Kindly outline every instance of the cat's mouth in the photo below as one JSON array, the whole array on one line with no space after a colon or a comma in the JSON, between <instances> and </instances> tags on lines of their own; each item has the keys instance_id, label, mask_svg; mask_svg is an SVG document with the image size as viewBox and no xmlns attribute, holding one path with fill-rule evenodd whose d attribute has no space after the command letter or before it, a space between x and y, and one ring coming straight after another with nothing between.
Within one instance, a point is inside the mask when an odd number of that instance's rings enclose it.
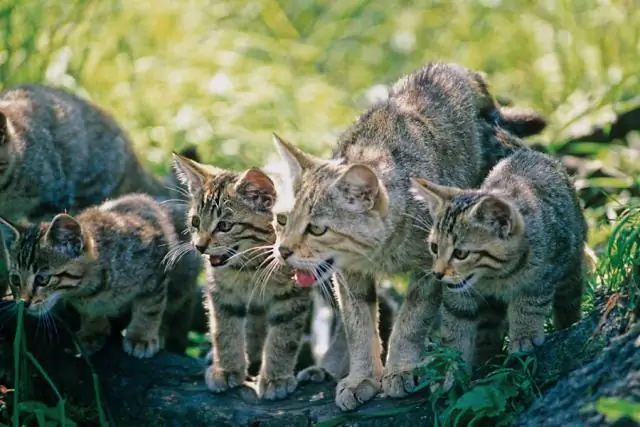
<instances>
[{"instance_id":1,"label":"cat's mouth","mask_svg":"<svg viewBox=\"0 0 640 427\"><path fill-rule=\"evenodd\" d=\"M294 273L294 279L297 285L301 287L306 288L313 286L317 282L321 282L327 279L331 275L334 263L334 258L329 258L329 259L321 263L312 271L296 269Z\"/></svg>"},{"instance_id":2,"label":"cat's mouth","mask_svg":"<svg viewBox=\"0 0 640 427\"><path fill-rule=\"evenodd\" d=\"M240 245L237 245L228 249L224 254L218 255L209 255L209 262L212 267L219 267L224 266L228 263L230 259L236 255Z\"/></svg>"},{"instance_id":3,"label":"cat's mouth","mask_svg":"<svg viewBox=\"0 0 640 427\"><path fill-rule=\"evenodd\" d=\"M475 281L475 273L473 273L468 276L457 283L447 283L448 290L449 289L453 291L461 291L471 286L472 286Z\"/></svg>"}]
</instances>

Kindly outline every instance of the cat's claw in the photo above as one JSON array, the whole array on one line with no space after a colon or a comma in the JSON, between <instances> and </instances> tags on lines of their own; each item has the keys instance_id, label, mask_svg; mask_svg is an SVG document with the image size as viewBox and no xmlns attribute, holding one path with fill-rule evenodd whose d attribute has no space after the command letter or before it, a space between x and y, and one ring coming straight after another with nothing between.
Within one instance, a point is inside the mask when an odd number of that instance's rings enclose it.
<instances>
[{"instance_id":1,"label":"cat's claw","mask_svg":"<svg viewBox=\"0 0 640 427\"><path fill-rule=\"evenodd\" d=\"M380 381L374 378L362 377L353 377L349 375L338 383L336 391L335 403L343 411L347 411L355 409L362 404L374 398L377 394L381 387Z\"/></svg>"},{"instance_id":2,"label":"cat's claw","mask_svg":"<svg viewBox=\"0 0 640 427\"><path fill-rule=\"evenodd\" d=\"M402 398L412 393L416 386L422 381L414 374L414 370L403 370L401 371L396 371L385 374L382 379L382 387L383 391L388 397L395 398Z\"/></svg>"},{"instance_id":3,"label":"cat's claw","mask_svg":"<svg viewBox=\"0 0 640 427\"><path fill-rule=\"evenodd\" d=\"M132 356L140 359L145 358L149 358L155 355L161 348L159 336L144 337L136 336L133 334L130 335L126 334L123 340L123 348L126 353Z\"/></svg>"},{"instance_id":4,"label":"cat's claw","mask_svg":"<svg viewBox=\"0 0 640 427\"><path fill-rule=\"evenodd\" d=\"M215 393L221 393L230 389L243 385L245 380L245 373L238 371L226 371L213 366L209 366L206 371L205 376L205 381L208 388Z\"/></svg>"},{"instance_id":5,"label":"cat's claw","mask_svg":"<svg viewBox=\"0 0 640 427\"><path fill-rule=\"evenodd\" d=\"M257 388L257 394L260 399L271 400L275 400L284 399L296 389L297 385L297 380L293 375L280 378L268 378L261 375L258 377Z\"/></svg>"},{"instance_id":6,"label":"cat's claw","mask_svg":"<svg viewBox=\"0 0 640 427\"><path fill-rule=\"evenodd\" d=\"M303 383L319 383L335 379L328 371L323 368L319 366L311 366L304 369L297 374L297 381Z\"/></svg>"},{"instance_id":7,"label":"cat's claw","mask_svg":"<svg viewBox=\"0 0 640 427\"><path fill-rule=\"evenodd\" d=\"M524 354L532 352L536 348L541 346L545 341L545 335L543 334L532 337L527 337L520 339L516 339L510 340L509 347L509 354Z\"/></svg>"}]
</instances>

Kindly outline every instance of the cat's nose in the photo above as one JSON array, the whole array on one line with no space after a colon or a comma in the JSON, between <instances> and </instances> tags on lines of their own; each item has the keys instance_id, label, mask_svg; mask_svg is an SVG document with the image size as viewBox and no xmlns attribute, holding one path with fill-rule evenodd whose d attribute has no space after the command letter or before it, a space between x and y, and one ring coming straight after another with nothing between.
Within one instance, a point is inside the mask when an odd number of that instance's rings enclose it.
<instances>
[{"instance_id":1,"label":"cat's nose","mask_svg":"<svg viewBox=\"0 0 640 427\"><path fill-rule=\"evenodd\" d=\"M195 245L196 250L202 254L204 254L207 248L207 245Z\"/></svg>"},{"instance_id":2,"label":"cat's nose","mask_svg":"<svg viewBox=\"0 0 640 427\"><path fill-rule=\"evenodd\" d=\"M293 253L293 252L294 251L289 248L283 246L279 246L278 250L283 259L285 259L285 260L290 257Z\"/></svg>"},{"instance_id":3,"label":"cat's nose","mask_svg":"<svg viewBox=\"0 0 640 427\"><path fill-rule=\"evenodd\" d=\"M439 280L443 278L444 277L444 273L440 272L434 272L434 276Z\"/></svg>"}]
</instances>

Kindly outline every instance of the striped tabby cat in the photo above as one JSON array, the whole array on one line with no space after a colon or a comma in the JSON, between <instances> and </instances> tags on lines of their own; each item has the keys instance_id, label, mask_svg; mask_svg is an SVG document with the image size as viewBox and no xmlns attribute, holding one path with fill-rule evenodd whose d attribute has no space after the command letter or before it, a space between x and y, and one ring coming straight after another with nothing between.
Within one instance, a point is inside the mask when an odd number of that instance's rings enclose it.
<instances>
[{"instance_id":1,"label":"striped tabby cat","mask_svg":"<svg viewBox=\"0 0 640 427\"><path fill-rule=\"evenodd\" d=\"M428 240L428 248L434 260L433 275L444 282L442 330L443 344L459 349L468 365L481 363L501 350L508 324L509 352L527 352L544 342L544 321L552 311L556 329L564 329L580 319L580 309L584 279L584 250L587 228L579 201L571 181L562 165L550 156L532 150L524 149L499 162L478 190L461 189L434 184L425 180L414 180L413 192L427 202L433 224Z\"/></svg>"},{"instance_id":2,"label":"striped tabby cat","mask_svg":"<svg viewBox=\"0 0 640 427\"><path fill-rule=\"evenodd\" d=\"M247 371L247 353L250 357L263 356L258 378L258 396L271 400L284 398L297 387L294 369L311 303L310 287L295 286L290 269L282 268L278 269L270 256L270 249L274 242L271 208L275 198L275 191L271 179L259 169L250 169L241 174L198 163L175 154L175 167L183 176L192 198L189 220L193 246L206 258L208 292L205 292L210 318L210 327L213 349L213 364L207 370L205 377L207 386L214 392L221 392L243 384ZM254 328L246 329L248 316L250 325L262 326L261 330Z\"/></svg>"},{"instance_id":3,"label":"striped tabby cat","mask_svg":"<svg viewBox=\"0 0 640 427\"><path fill-rule=\"evenodd\" d=\"M67 214L57 214L51 222L21 226L0 218L0 224L10 267L10 284L14 298L24 300L28 313L37 316L46 315L60 300L69 303L81 314L81 325L78 338L84 350L90 354L101 349L111 330L110 317L118 317L130 308L131 320L126 328L123 345L126 352L138 358L151 357L163 347L163 341L182 340L186 333L182 309L195 292L194 286L173 280L170 272L165 271L164 259L177 242L177 237L169 216L163 207L147 195L131 194L83 211L75 218Z\"/></svg>"},{"instance_id":4,"label":"striped tabby cat","mask_svg":"<svg viewBox=\"0 0 640 427\"><path fill-rule=\"evenodd\" d=\"M457 65L434 63L396 82L388 99L371 108L343 133L331 160L323 160L305 153L293 145L275 136L276 147L288 165L288 180L278 190L274 222L277 238L274 252L280 261L295 268L298 283L306 286L333 276L349 350L349 374L338 383L335 402L343 410L353 409L375 396L382 386L389 397L402 397L413 390L415 383L414 369L422 362L426 339L432 331L439 312L441 285L422 271L431 264L431 256L423 250L429 229L420 218L421 208L409 193L411 176L423 176L441 184L468 187L478 186L494 164L515 149L496 134L495 126L519 122L522 118L512 111L504 113L488 92L486 82L479 74ZM390 338L385 370L382 366L375 281L378 275L402 273L410 274L408 293L398 313Z\"/></svg>"}]
</instances>

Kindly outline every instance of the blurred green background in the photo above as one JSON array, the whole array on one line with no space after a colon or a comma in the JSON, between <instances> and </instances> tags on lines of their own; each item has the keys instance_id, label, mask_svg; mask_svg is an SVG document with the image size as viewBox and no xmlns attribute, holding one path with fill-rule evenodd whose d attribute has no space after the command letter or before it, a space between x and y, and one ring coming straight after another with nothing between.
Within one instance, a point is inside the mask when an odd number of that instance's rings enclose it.
<instances>
[{"instance_id":1,"label":"blurred green background","mask_svg":"<svg viewBox=\"0 0 640 427\"><path fill-rule=\"evenodd\" d=\"M568 148L563 142L573 134L587 131L594 123L609 124L616 114L639 105L640 9L636 1L580 0L376 1L139 0L126 2L115 0L0 0L0 87L5 88L18 83L43 82L64 87L85 96L112 112L131 136L141 157L156 173L168 173L171 151L194 143L205 161L224 167L240 168L276 160L270 136L273 131L317 154L326 155L339 132L384 91L384 86L431 60L454 61L487 73L496 94L510 98L516 105L534 107L548 118L551 126L536 140L551 150L577 156L591 168L581 172L577 183L587 204L593 244L603 243L622 206L637 203L640 139L634 133L621 143L591 144L584 142Z\"/></svg>"}]
</instances>

